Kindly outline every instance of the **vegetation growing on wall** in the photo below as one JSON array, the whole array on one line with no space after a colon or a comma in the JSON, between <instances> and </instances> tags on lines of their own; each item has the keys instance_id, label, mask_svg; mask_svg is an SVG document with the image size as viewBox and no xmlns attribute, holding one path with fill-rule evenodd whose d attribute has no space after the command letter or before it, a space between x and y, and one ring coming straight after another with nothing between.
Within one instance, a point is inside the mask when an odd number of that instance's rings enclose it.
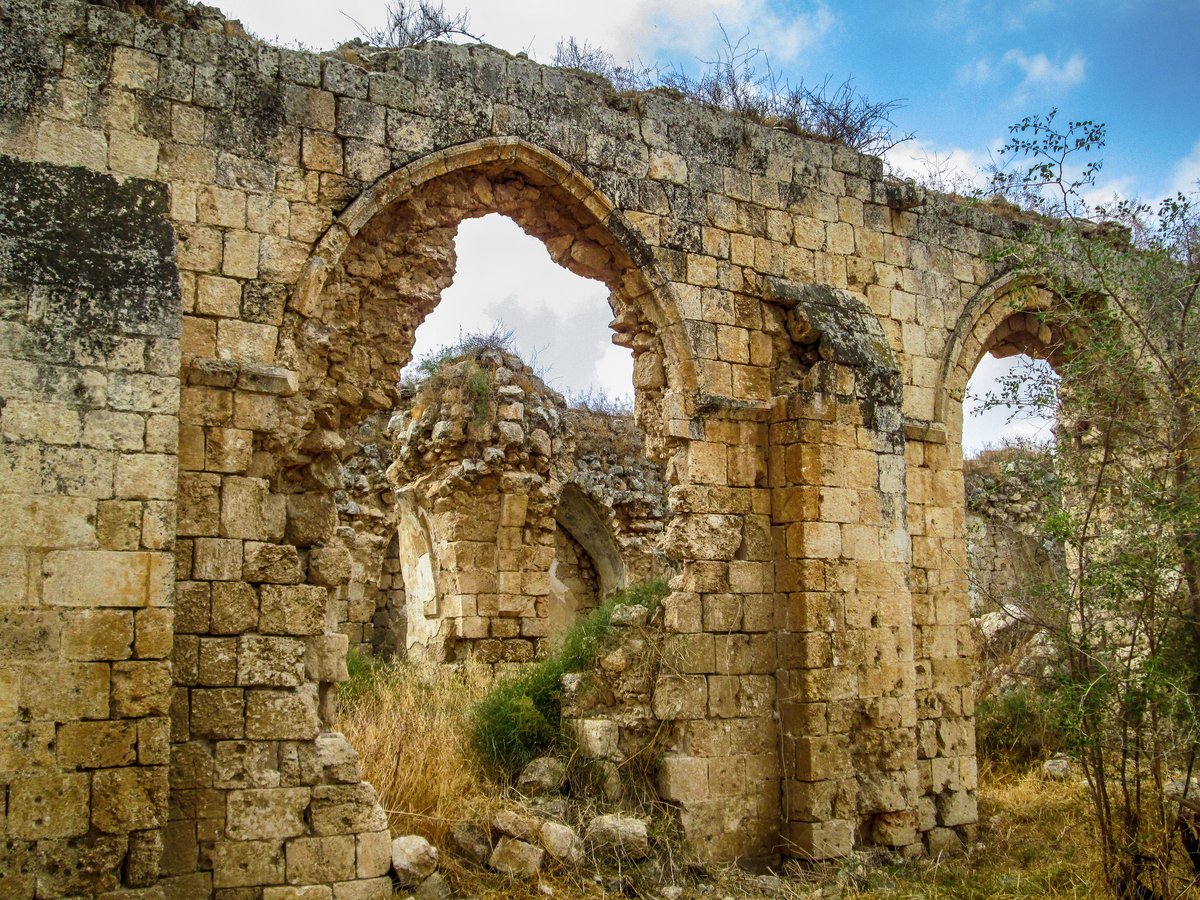
<instances>
[{"instance_id":1,"label":"vegetation growing on wall","mask_svg":"<svg viewBox=\"0 0 1200 900\"><path fill-rule=\"evenodd\" d=\"M792 84L780 80L773 72L766 52L748 42L748 33L734 39L722 29L724 40L714 59L704 60L699 74L692 75L679 65L666 70L638 62L618 63L610 52L572 36L558 42L552 64L603 75L620 91L633 92L664 88L676 91L690 100L758 122L845 144L853 149L879 156L914 135L897 132L892 117L902 104L900 100L872 101L856 88L851 78L839 83L828 77L819 82Z\"/></svg>"},{"instance_id":2,"label":"vegetation growing on wall","mask_svg":"<svg viewBox=\"0 0 1200 900\"><path fill-rule=\"evenodd\" d=\"M501 681L482 700L474 711L473 732L474 745L481 759L493 770L513 777L532 759L549 751L561 741L561 683L563 675L584 670L593 662L607 637L613 612L621 605L642 605L654 610L669 591L662 581L651 581L631 587L615 595L578 622L564 634L559 645L545 658L516 675Z\"/></svg>"}]
</instances>

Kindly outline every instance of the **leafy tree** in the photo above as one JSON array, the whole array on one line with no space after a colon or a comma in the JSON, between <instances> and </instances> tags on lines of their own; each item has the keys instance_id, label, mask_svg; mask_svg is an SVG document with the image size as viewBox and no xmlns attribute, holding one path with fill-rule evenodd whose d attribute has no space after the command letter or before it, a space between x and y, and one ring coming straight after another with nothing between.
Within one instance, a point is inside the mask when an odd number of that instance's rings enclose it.
<instances>
[{"instance_id":1,"label":"leafy tree","mask_svg":"<svg viewBox=\"0 0 1200 900\"><path fill-rule=\"evenodd\" d=\"M1056 581L1041 586L1036 616L1058 646L1062 673L1057 698L1072 750L1086 773L1096 819L1106 883L1123 900L1179 896L1198 882L1179 851L1178 830L1189 823L1197 791L1191 780L1200 746L1200 348L1200 216L1188 197L1179 194L1154 207L1124 201L1098 206L1086 201L1102 165L1093 153L1105 143L1105 127L1092 121L1059 122L1054 113L1026 118L1012 128L1004 153L1014 166L994 175L993 188L1041 214L998 257L1007 268L1037 280L1056 297L1043 319L1059 337L1049 353L1061 379L1055 468L1063 502L1043 522L1046 535L1066 547L1068 566ZM1043 403L1056 394L1043 371L1030 366L1001 386L992 403L1016 403L1033 396ZM1183 828L1185 845L1195 832Z\"/></svg>"}]
</instances>

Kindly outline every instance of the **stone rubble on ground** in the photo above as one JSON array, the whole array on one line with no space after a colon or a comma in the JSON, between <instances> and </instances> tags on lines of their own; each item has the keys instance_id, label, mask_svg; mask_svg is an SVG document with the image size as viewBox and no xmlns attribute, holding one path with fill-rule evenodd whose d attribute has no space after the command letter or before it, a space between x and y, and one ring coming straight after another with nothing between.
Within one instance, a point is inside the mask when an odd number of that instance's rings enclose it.
<instances>
[{"instance_id":1,"label":"stone rubble on ground","mask_svg":"<svg viewBox=\"0 0 1200 900\"><path fill-rule=\"evenodd\" d=\"M392 842L392 866L397 879L403 885L415 887L435 872L438 862L438 851L426 838L416 835L406 835L395 838Z\"/></svg>"},{"instance_id":2,"label":"stone rubble on ground","mask_svg":"<svg viewBox=\"0 0 1200 900\"><path fill-rule=\"evenodd\" d=\"M546 854L545 850L525 841L505 836L500 838L489 860L490 867L497 871L511 876L524 877L535 875L540 871Z\"/></svg>"},{"instance_id":3,"label":"stone rubble on ground","mask_svg":"<svg viewBox=\"0 0 1200 900\"><path fill-rule=\"evenodd\" d=\"M590 848L616 856L631 859L642 859L649 855L649 840L646 820L613 814L604 814L592 819L586 831L586 839Z\"/></svg>"}]
</instances>

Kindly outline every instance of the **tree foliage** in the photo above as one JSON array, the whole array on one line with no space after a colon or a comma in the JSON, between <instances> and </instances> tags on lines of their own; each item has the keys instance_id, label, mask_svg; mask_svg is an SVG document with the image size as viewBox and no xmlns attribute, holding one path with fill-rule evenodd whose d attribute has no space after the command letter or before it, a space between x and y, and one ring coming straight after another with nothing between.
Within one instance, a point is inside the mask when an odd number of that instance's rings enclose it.
<instances>
[{"instance_id":1,"label":"tree foliage","mask_svg":"<svg viewBox=\"0 0 1200 900\"><path fill-rule=\"evenodd\" d=\"M1200 348L1198 241L1200 218L1190 199L1180 194L1153 207L1126 201L1100 206L1086 202L1102 166L1093 153L1105 143L1105 126L1088 120L1060 123L1054 113L1021 120L1003 151L1012 168L994 175L995 188L1043 215L999 255L999 263L1042 284L1056 299L1044 316L1061 342L1051 351L1061 383L1056 394L1036 367L1003 384L993 403L1019 403L1022 396L1044 402L1057 395L1059 431L1054 463L1061 501L1043 522L1044 536L1065 546L1068 564L1060 577L1040 587L1031 613L1054 639L1062 668L1057 693L1070 747L1085 769L1097 822L1106 882L1121 900L1179 896L1197 884L1179 849L1178 832L1197 791L1191 780L1200 746Z\"/></svg>"}]
</instances>

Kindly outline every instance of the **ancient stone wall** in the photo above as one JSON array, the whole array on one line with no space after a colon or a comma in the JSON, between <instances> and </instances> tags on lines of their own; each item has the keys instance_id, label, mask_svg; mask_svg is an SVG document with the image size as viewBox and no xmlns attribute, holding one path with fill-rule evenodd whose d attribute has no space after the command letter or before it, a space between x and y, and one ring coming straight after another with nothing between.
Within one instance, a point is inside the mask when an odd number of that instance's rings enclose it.
<instances>
[{"instance_id":1,"label":"ancient stone wall","mask_svg":"<svg viewBox=\"0 0 1200 900\"><path fill-rule=\"evenodd\" d=\"M1034 605L1035 599L1029 592L1053 580L1054 573L1065 566L1062 547L1045 546L1040 531L1046 517L1060 502L1049 455L1035 450L1014 449L987 451L965 463L966 529L970 584L969 591L970 613L974 617L1009 606L1019 610Z\"/></svg>"},{"instance_id":2,"label":"ancient stone wall","mask_svg":"<svg viewBox=\"0 0 1200 900\"><path fill-rule=\"evenodd\" d=\"M652 712L668 729L663 784L697 856L840 856L856 842L935 850L953 845L977 818L961 454L961 389L987 346L1045 339L1030 314L1045 298L997 271L988 254L1023 227L1009 212L918 193L886 179L878 159L688 103L668 92L619 95L604 80L481 47L430 46L363 57L308 54L66 0L1 0L0 295L0 502L9 525L0 541L1 872L6 895L51 897L143 891L142 897L374 897L388 894L386 821L343 738L326 730L350 635L338 631L341 602L354 623L354 536L339 532L339 490L360 422L398 407L397 381L418 327L454 274L453 234L461 219L499 211L542 240L560 265L609 285L615 340L635 353L636 418L650 457L666 467L669 518L660 545L675 573L662 616L665 667L650 686Z\"/></svg>"}]
</instances>

